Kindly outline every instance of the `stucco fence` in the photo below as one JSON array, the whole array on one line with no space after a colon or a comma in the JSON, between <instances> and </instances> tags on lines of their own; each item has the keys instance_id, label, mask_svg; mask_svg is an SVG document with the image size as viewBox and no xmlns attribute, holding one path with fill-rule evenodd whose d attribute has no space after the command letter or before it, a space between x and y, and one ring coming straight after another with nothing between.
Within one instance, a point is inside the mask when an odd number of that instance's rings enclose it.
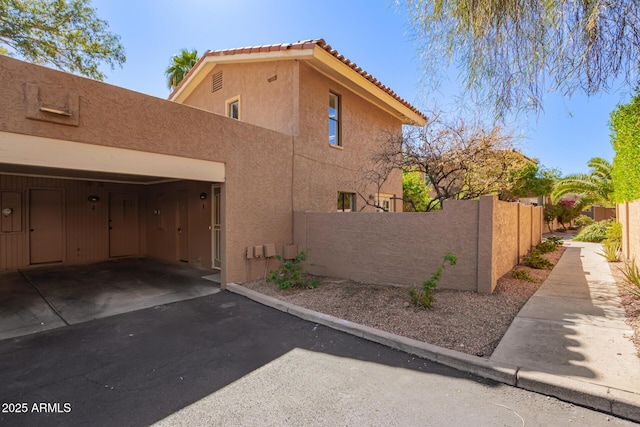
<instances>
[{"instance_id":1,"label":"stucco fence","mask_svg":"<svg viewBox=\"0 0 640 427\"><path fill-rule=\"evenodd\" d=\"M498 279L516 265L521 257L542 240L543 224L542 208L498 201L495 196L483 196L477 201L445 201L442 211L427 213L389 213L295 212L294 217L294 239L301 249L308 249L308 271L313 274L342 278L368 283L389 283L405 285L419 285L433 274L441 264L446 253L450 252L457 257L457 266L446 267L439 284L439 288L476 291L487 295L494 290Z\"/></svg>"},{"instance_id":2,"label":"stucco fence","mask_svg":"<svg viewBox=\"0 0 640 427\"><path fill-rule=\"evenodd\" d=\"M635 259L640 263L640 200L635 201L622 203L617 206L617 216L618 220L622 225L622 253L624 258L628 260Z\"/></svg>"}]
</instances>

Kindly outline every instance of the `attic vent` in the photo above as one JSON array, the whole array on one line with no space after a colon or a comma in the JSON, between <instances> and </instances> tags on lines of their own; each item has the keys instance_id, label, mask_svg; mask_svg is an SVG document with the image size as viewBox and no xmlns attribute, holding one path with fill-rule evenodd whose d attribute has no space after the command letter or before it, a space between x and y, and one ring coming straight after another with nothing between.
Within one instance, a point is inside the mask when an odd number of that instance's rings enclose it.
<instances>
[{"instance_id":1,"label":"attic vent","mask_svg":"<svg viewBox=\"0 0 640 427\"><path fill-rule=\"evenodd\" d=\"M213 75L212 76L212 84L211 89L212 93L222 89L223 83L223 78L222 71L221 71Z\"/></svg>"}]
</instances>

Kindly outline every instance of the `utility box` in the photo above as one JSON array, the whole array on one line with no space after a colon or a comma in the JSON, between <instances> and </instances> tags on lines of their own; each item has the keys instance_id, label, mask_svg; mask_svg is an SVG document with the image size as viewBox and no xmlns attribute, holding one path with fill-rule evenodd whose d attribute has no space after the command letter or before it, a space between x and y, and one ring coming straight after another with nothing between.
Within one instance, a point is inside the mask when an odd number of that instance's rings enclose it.
<instances>
[{"instance_id":1,"label":"utility box","mask_svg":"<svg viewBox=\"0 0 640 427\"><path fill-rule=\"evenodd\" d=\"M298 252L298 246L295 244L291 244L287 245L284 245L284 250L283 259L287 260L291 260L295 258Z\"/></svg>"},{"instance_id":2,"label":"utility box","mask_svg":"<svg viewBox=\"0 0 640 427\"><path fill-rule=\"evenodd\" d=\"M254 257L257 258L262 258L263 256L263 246L261 245L259 246L255 246L254 249Z\"/></svg>"},{"instance_id":3,"label":"utility box","mask_svg":"<svg viewBox=\"0 0 640 427\"><path fill-rule=\"evenodd\" d=\"M264 255L266 258L270 258L275 256L276 255L275 244L271 243L267 244L264 244Z\"/></svg>"}]
</instances>

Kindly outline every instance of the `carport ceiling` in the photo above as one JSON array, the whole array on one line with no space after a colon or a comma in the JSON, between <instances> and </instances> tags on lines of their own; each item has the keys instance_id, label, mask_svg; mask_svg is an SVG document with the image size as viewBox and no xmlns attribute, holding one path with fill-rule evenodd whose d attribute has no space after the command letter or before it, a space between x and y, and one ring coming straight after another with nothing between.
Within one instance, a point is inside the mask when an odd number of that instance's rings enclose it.
<instances>
[{"instance_id":1,"label":"carport ceiling","mask_svg":"<svg viewBox=\"0 0 640 427\"><path fill-rule=\"evenodd\" d=\"M50 177L54 178L80 180L121 183L147 185L174 181L178 179L167 179L151 176L133 175L116 173L112 173L78 170L53 168L47 167L31 166L8 164L0 163L0 174L9 175Z\"/></svg>"}]
</instances>

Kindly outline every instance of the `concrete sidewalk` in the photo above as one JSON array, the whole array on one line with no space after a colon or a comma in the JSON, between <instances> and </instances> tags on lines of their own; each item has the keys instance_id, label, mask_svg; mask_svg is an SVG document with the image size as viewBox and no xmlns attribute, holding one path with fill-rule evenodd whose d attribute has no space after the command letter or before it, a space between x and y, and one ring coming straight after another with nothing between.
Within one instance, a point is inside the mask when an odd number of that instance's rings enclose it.
<instances>
[{"instance_id":1,"label":"concrete sidewalk","mask_svg":"<svg viewBox=\"0 0 640 427\"><path fill-rule=\"evenodd\" d=\"M640 422L640 362L633 344L628 338L634 331L624 322L625 315L619 299L616 284L607 261L598 254L601 244L566 241L567 249L553 271L541 287L522 309L490 358L480 358L385 332L290 304L250 290L236 284L228 284L228 290L299 317L393 347L445 365L517 387L536 392Z\"/></svg>"},{"instance_id":2,"label":"concrete sidewalk","mask_svg":"<svg viewBox=\"0 0 640 427\"><path fill-rule=\"evenodd\" d=\"M564 379L570 379L574 386L584 383L580 388L596 396L613 397L619 394L636 400L636 405L640 408L640 362L633 344L629 338L634 332L625 322L625 313L618 295L617 286L608 262L597 253L601 251L601 244L569 241L564 243L567 249L545 282L521 310L492 355L491 360L498 363L508 363L519 367L519 381L534 380L543 380L557 387L562 386Z\"/></svg>"}]
</instances>

